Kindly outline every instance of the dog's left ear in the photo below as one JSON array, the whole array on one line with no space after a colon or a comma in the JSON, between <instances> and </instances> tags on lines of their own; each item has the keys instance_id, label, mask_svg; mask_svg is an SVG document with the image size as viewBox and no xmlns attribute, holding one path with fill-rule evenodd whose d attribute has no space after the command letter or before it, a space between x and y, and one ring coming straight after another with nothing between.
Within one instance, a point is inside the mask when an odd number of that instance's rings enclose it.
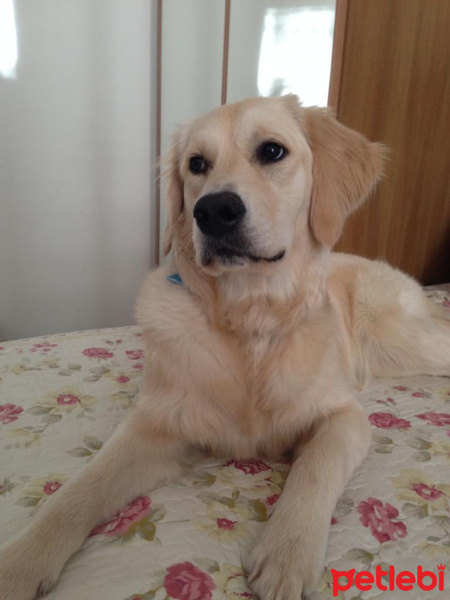
<instances>
[{"instance_id":1,"label":"dog's left ear","mask_svg":"<svg viewBox=\"0 0 450 600\"><path fill-rule=\"evenodd\" d=\"M180 173L180 157L181 153L180 149L182 129L174 135L170 148L162 159L162 177L165 181L165 197L167 208L167 221L163 238L163 251L165 256L170 252L172 245L173 233L175 225L179 217L183 210L184 205L183 182Z\"/></svg>"},{"instance_id":2,"label":"dog's left ear","mask_svg":"<svg viewBox=\"0 0 450 600\"><path fill-rule=\"evenodd\" d=\"M310 223L317 241L331 248L340 237L346 217L362 204L382 174L386 150L382 144L372 143L359 133L342 125L325 109L312 107L310 108L300 108L302 125L309 141L313 155L313 185L310 215Z\"/></svg>"}]
</instances>

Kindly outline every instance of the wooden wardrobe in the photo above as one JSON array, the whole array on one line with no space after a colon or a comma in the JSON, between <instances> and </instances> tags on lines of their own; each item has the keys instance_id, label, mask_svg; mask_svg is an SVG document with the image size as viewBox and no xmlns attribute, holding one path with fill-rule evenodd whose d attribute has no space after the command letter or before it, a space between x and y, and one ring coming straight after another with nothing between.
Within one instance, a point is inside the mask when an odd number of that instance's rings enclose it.
<instances>
[{"instance_id":1,"label":"wooden wardrobe","mask_svg":"<svg viewBox=\"0 0 450 600\"><path fill-rule=\"evenodd\" d=\"M330 102L341 122L361 132L371 140L384 142L391 151L384 179L369 202L347 222L343 235L336 249L373 258L382 258L412 275L425 285L450 282L450 0L338 0L330 93Z\"/></svg>"}]
</instances>

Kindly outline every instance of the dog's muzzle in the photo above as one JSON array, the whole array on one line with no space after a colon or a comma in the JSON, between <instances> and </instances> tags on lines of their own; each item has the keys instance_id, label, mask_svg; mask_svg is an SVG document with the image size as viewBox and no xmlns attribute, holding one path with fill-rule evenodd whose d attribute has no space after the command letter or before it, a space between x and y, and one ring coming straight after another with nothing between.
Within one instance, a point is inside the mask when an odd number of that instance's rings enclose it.
<instances>
[{"instance_id":1,"label":"dog's muzzle","mask_svg":"<svg viewBox=\"0 0 450 600\"><path fill-rule=\"evenodd\" d=\"M232 192L224 192L209 194L202 197L197 201L194 207L193 215L201 232L206 235L217 238L229 235L236 232L246 212L245 205L239 196Z\"/></svg>"},{"instance_id":2,"label":"dog's muzzle","mask_svg":"<svg viewBox=\"0 0 450 600\"><path fill-rule=\"evenodd\" d=\"M199 229L203 235L200 251L200 260L203 266L209 266L215 258L224 266L231 267L244 266L247 261L256 262L276 262L284 258L285 250L280 251L273 256L260 255L256 248L252 245L245 221L246 209L242 200L235 192L224 191L203 196L195 204L193 214Z\"/></svg>"}]
</instances>

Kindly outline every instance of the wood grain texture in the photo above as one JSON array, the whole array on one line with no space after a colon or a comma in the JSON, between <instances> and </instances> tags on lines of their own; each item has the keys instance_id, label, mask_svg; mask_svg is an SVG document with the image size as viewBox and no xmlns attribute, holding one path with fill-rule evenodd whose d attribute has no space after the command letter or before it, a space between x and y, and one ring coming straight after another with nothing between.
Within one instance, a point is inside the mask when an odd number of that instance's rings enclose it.
<instances>
[{"instance_id":1,"label":"wood grain texture","mask_svg":"<svg viewBox=\"0 0 450 600\"><path fill-rule=\"evenodd\" d=\"M337 111L342 70L342 62L344 49L347 18L347 14L348 0L336 0L334 31L333 41L332 58L329 89L328 100L328 106L335 112Z\"/></svg>"},{"instance_id":2,"label":"wood grain texture","mask_svg":"<svg viewBox=\"0 0 450 600\"><path fill-rule=\"evenodd\" d=\"M435 284L450 281L450 0L348 0L347 21L338 106L338 117L341 122L361 132L370 139L384 142L391 150L385 178L370 201L348 221L343 235L336 249L373 258L382 258L419 279L424 284Z\"/></svg>"}]
</instances>

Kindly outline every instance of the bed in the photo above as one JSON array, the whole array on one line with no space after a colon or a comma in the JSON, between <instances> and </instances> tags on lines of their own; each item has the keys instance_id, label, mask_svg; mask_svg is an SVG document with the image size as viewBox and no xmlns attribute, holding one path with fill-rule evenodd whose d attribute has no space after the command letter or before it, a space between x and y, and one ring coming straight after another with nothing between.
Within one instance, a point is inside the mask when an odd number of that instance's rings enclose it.
<instances>
[{"instance_id":1,"label":"bed","mask_svg":"<svg viewBox=\"0 0 450 600\"><path fill-rule=\"evenodd\" d=\"M153 491L135 500L112 520L95 528L79 553L70 560L49 600L81 600L95 598L113 600L161 600L175 597L184 600L252 598L241 561L276 504L289 471L289 463L257 460L237 461L226 458L208 460L176 483ZM14 535L52 494L92 459L136 401L143 368L142 336L136 326L57 335L0 343L0 543ZM377 565L415 572L418 565L439 575L439 564L450 566L450 378L423 376L403 379L379 380L359 395L374 430L370 455L355 472L335 510L331 525L325 569L313 600L333 599L332 569L375 572ZM404 592L397 589L383 593L374 585L371 590L362 592L354 586L337 594L340 600L381 597L404 598ZM407 595L408 600L437 599L446 597L447 592L436 589L425 593L416 586ZM450 308L450 285L427 291L434 300ZM446 586L450 590L450 574Z\"/></svg>"}]
</instances>

